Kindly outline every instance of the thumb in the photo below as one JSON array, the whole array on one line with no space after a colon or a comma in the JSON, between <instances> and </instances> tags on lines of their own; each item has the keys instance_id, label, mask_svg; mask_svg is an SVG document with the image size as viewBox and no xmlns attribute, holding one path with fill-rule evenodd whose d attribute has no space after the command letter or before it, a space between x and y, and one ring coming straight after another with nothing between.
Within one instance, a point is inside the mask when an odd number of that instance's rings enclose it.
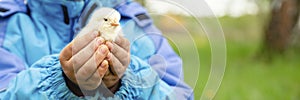
<instances>
[{"instance_id":1,"label":"thumb","mask_svg":"<svg viewBox=\"0 0 300 100\"><path fill-rule=\"evenodd\" d=\"M72 56L72 50L73 42L69 43L61 52L59 58L61 61L68 61Z\"/></svg>"},{"instance_id":2,"label":"thumb","mask_svg":"<svg viewBox=\"0 0 300 100\"><path fill-rule=\"evenodd\" d=\"M109 67L108 62L107 60L103 60L103 61L99 67L98 68L98 72L102 79L103 77L107 71L108 69L108 65Z\"/></svg>"}]
</instances>

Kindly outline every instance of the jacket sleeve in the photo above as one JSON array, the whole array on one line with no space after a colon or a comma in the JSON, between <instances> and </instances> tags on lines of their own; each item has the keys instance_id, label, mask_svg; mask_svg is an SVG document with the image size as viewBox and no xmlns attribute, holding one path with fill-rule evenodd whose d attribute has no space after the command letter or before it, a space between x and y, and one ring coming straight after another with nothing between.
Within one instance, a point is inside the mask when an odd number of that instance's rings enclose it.
<instances>
[{"instance_id":1,"label":"jacket sleeve","mask_svg":"<svg viewBox=\"0 0 300 100\"><path fill-rule=\"evenodd\" d=\"M139 50L146 46L148 46L152 43L142 43L140 42L135 44L140 44L138 47L138 52L137 56L141 58L149 64L158 74L162 81L163 81L169 85L172 89L170 90L176 94L176 98L180 100L187 100L185 99L192 100L193 98L193 92L192 88L187 85L184 81L183 76L182 62L181 58L177 55L169 44L167 40L162 34L160 30L155 26L150 16L145 8L144 8L139 4L135 2L131 2L126 4L119 7L117 7L117 9L121 14L122 16L126 18L126 17L130 18L136 22L135 30L140 30L143 36L139 35L135 35L139 38L143 37L149 37L150 39L151 40L146 40L152 42L154 46L155 50L153 53L146 53L143 51L150 51L152 47L150 49L144 50ZM135 33L136 31L135 32L131 32L131 34ZM137 39L137 40L141 40L142 39Z\"/></svg>"},{"instance_id":2,"label":"jacket sleeve","mask_svg":"<svg viewBox=\"0 0 300 100\"><path fill-rule=\"evenodd\" d=\"M0 99L3 100L13 100L24 99L28 100L33 99L41 99L45 100L50 99L80 99L72 93L68 88L65 83L64 79L62 75L62 70L58 59L58 55L51 55L53 56L48 56L44 57L31 66L30 68L21 72L11 81L9 85L5 91L0 93Z\"/></svg>"},{"instance_id":3,"label":"jacket sleeve","mask_svg":"<svg viewBox=\"0 0 300 100\"><path fill-rule=\"evenodd\" d=\"M26 63L17 55L13 53L5 48L4 47L4 39L6 38L5 34L7 30L6 29L8 25L8 21L14 13L22 13L26 12L26 8L24 4L20 3L15 2L17 1L11 0L0 0L0 10L1 8L0 15L0 56L1 54L0 61L0 92L4 91L8 85L10 80L14 78L16 75L27 67Z\"/></svg>"},{"instance_id":4,"label":"jacket sleeve","mask_svg":"<svg viewBox=\"0 0 300 100\"><path fill-rule=\"evenodd\" d=\"M16 76L10 83L6 91L0 93L0 100L17 99L85 99L76 96L70 91L66 85L63 77L62 72L61 66L59 62L58 55L50 55L52 56L47 56L38 61L34 64L28 69L23 71ZM173 97L172 94L167 94L170 87L162 81L160 79L156 73L148 64L141 60L137 57L131 55L131 62L122 79L121 80L121 86L117 92L116 92L114 97L106 98L100 96L96 98L109 99L124 99L128 100L133 99L154 100L161 99L170 99Z\"/></svg>"},{"instance_id":5,"label":"jacket sleeve","mask_svg":"<svg viewBox=\"0 0 300 100\"><path fill-rule=\"evenodd\" d=\"M167 91L171 91L171 87L161 80L155 71L151 68L149 64L145 62L138 57L134 56L131 56L131 62L122 79L121 80L121 86L115 95L125 100L129 100L133 99L138 100L173 100L175 95Z\"/></svg>"},{"instance_id":6,"label":"jacket sleeve","mask_svg":"<svg viewBox=\"0 0 300 100\"><path fill-rule=\"evenodd\" d=\"M23 70L25 70L25 63L15 55L9 52L2 48L0 48L0 55L3 57L0 57L0 92L5 90L8 85L10 80L14 78L17 74Z\"/></svg>"}]
</instances>

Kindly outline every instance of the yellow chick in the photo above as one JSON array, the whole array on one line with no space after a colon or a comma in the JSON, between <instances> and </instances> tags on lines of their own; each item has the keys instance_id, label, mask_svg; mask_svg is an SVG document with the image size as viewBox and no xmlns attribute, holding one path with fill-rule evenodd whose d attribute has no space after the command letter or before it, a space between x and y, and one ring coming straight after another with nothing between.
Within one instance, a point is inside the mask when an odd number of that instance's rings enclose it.
<instances>
[{"instance_id":1,"label":"yellow chick","mask_svg":"<svg viewBox=\"0 0 300 100\"><path fill-rule=\"evenodd\" d=\"M115 41L116 37L119 35L123 35L121 27L119 22L121 17L119 12L111 8L108 8L104 7L102 8L96 9L93 13L87 25L80 31L79 35L82 34L84 34L90 32L94 30L98 30L99 31L101 35L100 36L104 38L106 40L111 41Z\"/></svg>"}]
</instances>

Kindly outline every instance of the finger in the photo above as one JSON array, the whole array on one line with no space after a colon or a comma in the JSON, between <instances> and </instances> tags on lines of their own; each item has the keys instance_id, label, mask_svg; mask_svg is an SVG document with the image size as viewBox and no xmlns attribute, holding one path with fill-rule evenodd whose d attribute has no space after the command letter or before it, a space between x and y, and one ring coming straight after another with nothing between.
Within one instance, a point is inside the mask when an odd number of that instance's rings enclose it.
<instances>
[{"instance_id":1,"label":"finger","mask_svg":"<svg viewBox=\"0 0 300 100\"><path fill-rule=\"evenodd\" d=\"M110 75L112 75L111 71L112 73L111 68L107 68L110 70L106 72L105 75L105 76ZM108 60L110 60L112 55L111 52L109 52L106 58Z\"/></svg>"},{"instance_id":2,"label":"finger","mask_svg":"<svg viewBox=\"0 0 300 100\"><path fill-rule=\"evenodd\" d=\"M84 34L81 36L76 37L72 42L72 46L70 47L72 47L72 51L73 55L74 55L79 52L82 48L86 47L86 45L87 45L96 38L99 34L97 31L94 31L87 34Z\"/></svg>"},{"instance_id":3,"label":"finger","mask_svg":"<svg viewBox=\"0 0 300 100\"><path fill-rule=\"evenodd\" d=\"M109 53L110 54L107 56L111 56L111 59L107 60L109 61L109 67L111 68L109 68L112 74L117 75L120 77L122 76L127 67L128 66L124 67L123 66L121 63L113 54Z\"/></svg>"},{"instance_id":4,"label":"finger","mask_svg":"<svg viewBox=\"0 0 300 100\"><path fill-rule=\"evenodd\" d=\"M92 58L87 61L78 71L79 72L75 73L79 75L75 78L77 78L81 80L87 80L96 72L98 67L100 64L106 57L108 53L108 49L107 46L103 45L101 45L97 51L97 53L96 51Z\"/></svg>"},{"instance_id":5,"label":"finger","mask_svg":"<svg viewBox=\"0 0 300 100\"><path fill-rule=\"evenodd\" d=\"M107 88L109 88L113 87L116 83L116 81L117 83L120 78L117 76L110 74L108 76L104 76L102 79Z\"/></svg>"},{"instance_id":6,"label":"finger","mask_svg":"<svg viewBox=\"0 0 300 100\"><path fill-rule=\"evenodd\" d=\"M110 42L106 42L106 44L110 49L113 55L121 62L123 66L127 66L129 63L130 57L129 59L130 55L129 52L125 50L118 45L114 43ZM109 55L108 57L110 57Z\"/></svg>"},{"instance_id":7,"label":"finger","mask_svg":"<svg viewBox=\"0 0 300 100\"><path fill-rule=\"evenodd\" d=\"M127 51L131 50L130 49L130 44L129 40L125 38L122 36L117 36L116 40L114 42L121 47Z\"/></svg>"},{"instance_id":8,"label":"finger","mask_svg":"<svg viewBox=\"0 0 300 100\"><path fill-rule=\"evenodd\" d=\"M110 74L112 73L109 71L108 71L103 75L106 76ZM109 70L111 69L109 68L108 68Z\"/></svg>"},{"instance_id":9,"label":"finger","mask_svg":"<svg viewBox=\"0 0 300 100\"><path fill-rule=\"evenodd\" d=\"M72 64L74 68L74 71L77 72L79 68L89 60L93 55L96 50L99 46L100 45L103 43L104 43L104 39L100 37L97 38L93 40L95 41L93 41L84 48L81 50L71 58L69 63L73 63Z\"/></svg>"},{"instance_id":10,"label":"finger","mask_svg":"<svg viewBox=\"0 0 300 100\"><path fill-rule=\"evenodd\" d=\"M120 80L120 78L111 74L108 75L103 77L104 82L107 81L117 81L119 78Z\"/></svg>"},{"instance_id":11,"label":"finger","mask_svg":"<svg viewBox=\"0 0 300 100\"><path fill-rule=\"evenodd\" d=\"M95 74L94 72L93 74L89 79L85 80L78 80L79 82L77 83L80 83L79 86L84 89L89 90L93 90L100 86L100 85L102 82L102 78L104 77L104 73L108 70L108 61L104 60L98 68L99 69L95 70Z\"/></svg>"},{"instance_id":12,"label":"finger","mask_svg":"<svg viewBox=\"0 0 300 100\"><path fill-rule=\"evenodd\" d=\"M60 61L68 61L72 56L72 42L68 44L61 52L59 57Z\"/></svg>"},{"instance_id":13,"label":"finger","mask_svg":"<svg viewBox=\"0 0 300 100\"><path fill-rule=\"evenodd\" d=\"M109 66L108 61L107 60L103 60L103 61L98 69L98 71L99 75L103 77L107 71Z\"/></svg>"},{"instance_id":14,"label":"finger","mask_svg":"<svg viewBox=\"0 0 300 100\"><path fill-rule=\"evenodd\" d=\"M59 56L60 63L62 67L63 71L68 77L72 82L77 83L75 78L74 73L73 65L68 63L68 60L72 57L71 46L70 46L71 44L71 43L67 45L61 52Z\"/></svg>"}]
</instances>

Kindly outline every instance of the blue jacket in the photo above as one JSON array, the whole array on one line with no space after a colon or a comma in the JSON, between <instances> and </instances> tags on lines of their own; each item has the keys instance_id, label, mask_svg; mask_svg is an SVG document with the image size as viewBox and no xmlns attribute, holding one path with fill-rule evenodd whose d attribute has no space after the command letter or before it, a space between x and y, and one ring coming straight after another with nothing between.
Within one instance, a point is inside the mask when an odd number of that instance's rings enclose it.
<instances>
[{"instance_id":1,"label":"blue jacket","mask_svg":"<svg viewBox=\"0 0 300 100\"><path fill-rule=\"evenodd\" d=\"M183 80L182 61L176 54L158 29L154 26L145 9L137 3L127 0L97 0L101 2L90 0L28 0L27 5L22 0L1 0L0 3L0 81L0 99L6 100L7 99L83 99L74 95L68 88L63 77L61 66L58 59L58 55L63 48L74 38L86 20L89 10L93 8L93 4L96 3L100 6L115 7L122 15L121 23L125 36L131 43L131 61L129 66L121 80L121 87L115 94L115 96L107 99L177 99L181 100L186 99L193 99L192 89L185 84ZM63 7L68 8L63 11Z\"/></svg>"}]
</instances>

